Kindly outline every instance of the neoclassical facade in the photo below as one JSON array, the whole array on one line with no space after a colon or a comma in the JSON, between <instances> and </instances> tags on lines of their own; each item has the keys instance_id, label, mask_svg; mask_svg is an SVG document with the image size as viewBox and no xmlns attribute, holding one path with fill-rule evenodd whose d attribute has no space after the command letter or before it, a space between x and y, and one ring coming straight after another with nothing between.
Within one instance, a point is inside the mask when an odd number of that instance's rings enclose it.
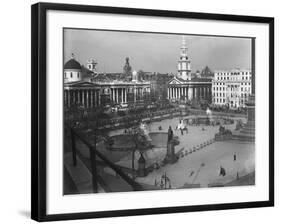
<instances>
[{"instance_id":1,"label":"neoclassical facade","mask_svg":"<svg viewBox=\"0 0 281 224\"><path fill-rule=\"evenodd\" d=\"M91 77L84 78L85 73L82 72L83 69L79 62L72 58L64 65L64 104L67 109L73 106L81 106L85 108L90 108L103 106L108 105L134 103L132 104L144 102L149 95L150 91L150 83L137 80L136 78L137 76L136 72L133 72L134 77L131 81L121 80L108 79L107 74L97 74L94 67L97 63L92 60L87 63L86 73L91 75ZM77 75L73 77L73 72L80 72L79 78L78 80ZM91 64L91 70L89 70L89 64Z\"/></svg>"},{"instance_id":2,"label":"neoclassical facade","mask_svg":"<svg viewBox=\"0 0 281 224\"><path fill-rule=\"evenodd\" d=\"M216 71L212 84L212 93L213 91L212 103L213 105L222 106L226 106L232 109L243 108L245 107L252 90L252 75L250 70L244 69L232 69L234 70L222 71Z\"/></svg>"},{"instance_id":3,"label":"neoclassical facade","mask_svg":"<svg viewBox=\"0 0 281 224\"><path fill-rule=\"evenodd\" d=\"M193 77L192 79L191 72L191 68L190 61L187 55L187 49L184 37L183 40L181 50L180 58L178 62L178 74L171 79L168 83L167 95L167 99L172 101L176 101L181 99L193 101L194 100L203 100L211 102L212 98L212 78L203 78Z\"/></svg>"},{"instance_id":4,"label":"neoclassical facade","mask_svg":"<svg viewBox=\"0 0 281 224\"><path fill-rule=\"evenodd\" d=\"M91 108L95 107L104 106L108 104L118 104L137 103L144 102L148 96L150 92L150 84L142 82L131 84L133 83L125 82L77 82L73 83L69 83L65 84L64 91L64 101L66 107L70 107L73 105L80 105L86 108Z\"/></svg>"},{"instance_id":5,"label":"neoclassical facade","mask_svg":"<svg viewBox=\"0 0 281 224\"><path fill-rule=\"evenodd\" d=\"M177 77L174 77L173 79L169 81L168 86L167 98L172 101L174 101L182 99L191 101L196 100L198 101L203 100L210 102L211 102L212 98L212 88L211 90L212 84L211 79L207 78L193 78L189 81L190 80L184 80Z\"/></svg>"}]
</instances>

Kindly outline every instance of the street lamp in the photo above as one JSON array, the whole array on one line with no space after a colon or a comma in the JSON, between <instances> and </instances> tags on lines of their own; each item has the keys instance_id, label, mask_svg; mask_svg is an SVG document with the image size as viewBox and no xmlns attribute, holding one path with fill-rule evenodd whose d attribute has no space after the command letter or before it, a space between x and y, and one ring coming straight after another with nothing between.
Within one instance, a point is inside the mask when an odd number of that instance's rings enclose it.
<instances>
[{"instance_id":1,"label":"street lamp","mask_svg":"<svg viewBox=\"0 0 281 224\"><path fill-rule=\"evenodd\" d=\"M169 177L167 177L166 172L161 176L160 183L161 190L162 189L171 189L171 182ZM167 184L169 184L168 186L167 188Z\"/></svg>"}]
</instances>

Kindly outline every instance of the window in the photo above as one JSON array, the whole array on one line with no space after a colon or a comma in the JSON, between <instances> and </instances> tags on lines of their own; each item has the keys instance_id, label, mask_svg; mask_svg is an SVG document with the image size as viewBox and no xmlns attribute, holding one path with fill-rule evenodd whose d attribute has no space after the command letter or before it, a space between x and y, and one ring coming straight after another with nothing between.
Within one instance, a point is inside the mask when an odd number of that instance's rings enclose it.
<instances>
[{"instance_id":1,"label":"window","mask_svg":"<svg viewBox=\"0 0 281 224\"><path fill-rule=\"evenodd\" d=\"M77 78L79 78L80 74L80 72L77 73Z\"/></svg>"},{"instance_id":2,"label":"window","mask_svg":"<svg viewBox=\"0 0 281 224\"><path fill-rule=\"evenodd\" d=\"M70 74L71 79L73 76L71 71Z\"/></svg>"}]
</instances>

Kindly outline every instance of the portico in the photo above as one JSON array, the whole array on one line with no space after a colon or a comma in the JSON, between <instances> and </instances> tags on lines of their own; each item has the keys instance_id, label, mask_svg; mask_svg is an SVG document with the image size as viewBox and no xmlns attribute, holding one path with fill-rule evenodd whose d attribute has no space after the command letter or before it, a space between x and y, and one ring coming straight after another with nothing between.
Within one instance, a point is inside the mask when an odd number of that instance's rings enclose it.
<instances>
[{"instance_id":1,"label":"portico","mask_svg":"<svg viewBox=\"0 0 281 224\"><path fill-rule=\"evenodd\" d=\"M150 93L150 87L149 83L143 82L137 82L133 83L129 82L99 82L101 83L96 82L94 83L81 81L83 82L66 83L64 87L64 105L68 108L74 105L78 105L87 108L99 107L105 104L111 104L134 103L144 101L146 96Z\"/></svg>"},{"instance_id":2,"label":"portico","mask_svg":"<svg viewBox=\"0 0 281 224\"><path fill-rule=\"evenodd\" d=\"M169 81L168 85L168 89L167 98L170 100L178 100L182 99L191 101L195 99L198 100L204 100L211 101L211 96L212 96L211 92L212 82L211 84L211 79L201 78L196 78L189 80L184 80L180 78L176 77L173 78L173 79Z\"/></svg>"}]
</instances>

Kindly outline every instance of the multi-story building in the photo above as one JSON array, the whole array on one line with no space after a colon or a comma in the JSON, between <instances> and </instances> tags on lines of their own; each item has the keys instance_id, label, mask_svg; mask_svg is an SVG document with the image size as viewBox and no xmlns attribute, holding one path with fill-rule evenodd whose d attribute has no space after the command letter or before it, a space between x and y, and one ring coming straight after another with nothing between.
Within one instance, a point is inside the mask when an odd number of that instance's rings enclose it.
<instances>
[{"instance_id":1,"label":"multi-story building","mask_svg":"<svg viewBox=\"0 0 281 224\"><path fill-rule=\"evenodd\" d=\"M250 95L251 91L251 70L242 69L235 69L227 71L215 71L214 78L212 82L212 104L216 106L225 106L232 109L244 108L248 100L248 96Z\"/></svg>"},{"instance_id":2,"label":"multi-story building","mask_svg":"<svg viewBox=\"0 0 281 224\"><path fill-rule=\"evenodd\" d=\"M139 104L145 102L150 94L150 82L142 81L138 79L138 73L134 71L128 74L120 73L111 73L105 74L97 73L95 67L97 63L93 60L88 60L86 67L82 66L79 62L75 60L73 54L71 59L65 63L64 68L64 104L66 108L74 106L82 106L85 108L90 108L104 106L112 104ZM126 57L126 65L129 66L129 59Z\"/></svg>"}]
</instances>

